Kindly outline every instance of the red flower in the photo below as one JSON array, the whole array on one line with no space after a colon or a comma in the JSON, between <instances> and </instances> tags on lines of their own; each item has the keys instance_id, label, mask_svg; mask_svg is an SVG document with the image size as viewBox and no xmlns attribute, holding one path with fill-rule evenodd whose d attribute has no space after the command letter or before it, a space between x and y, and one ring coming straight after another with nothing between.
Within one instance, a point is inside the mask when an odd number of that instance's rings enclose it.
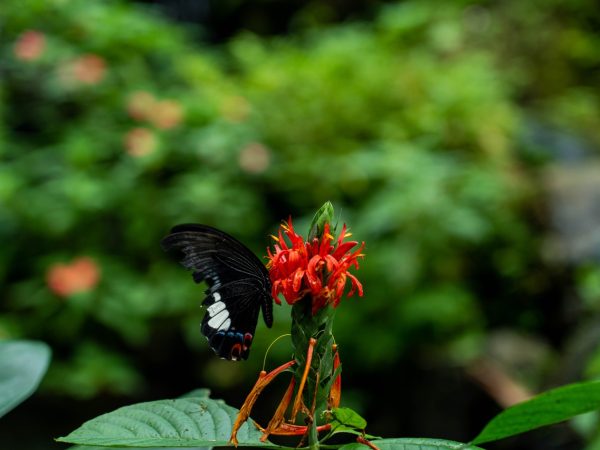
<instances>
[{"instance_id":1,"label":"red flower","mask_svg":"<svg viewBox=\"0 0 600 450\"><path fill-rule=\"evenodd\" d=\"M46 39L44 34L35 30L28 30L20 35L13 48L14 53L17 58L24 61L32 61L38 59L44 51L46 46Z\"/></svg>"},{"instance_id":2,"label":"red flower","mask_svg":"<svg viewBox=\"0 0 600 450\"><path fill-rule=\"evenodd\" d=\"M81 257L72 261L72 264L55 264L50 267L46 274L46 282L51 291L64 298L77 293L90 291L97 285L100 279L100 269L94 260L88 257Z\"/></svg>"},{"instance_id":3,"label":"red flower","mask_svg":"<svg viewBox=\"0 0 600 450\"><path fill-rule=\"evenodd\" d=\"M355 276L348 272L349 268L353 266L358 269L358 258L363 256L364 241L357 250L351 251L359 242L353 241L344 242L344 239L351 235L344 226L337 240L330 234L330 227L327 222L324 227L324 232L320 238L315 237L311 242L305 242L303 237L299 235L294 231L291 219L286 223L282 224L279 233L279 237L272 236L277 242L274 255L268 248L268 255L269 261L267 265L272 283L272 296L279 305L278 293L282 293L287 303L291 305L308 295L312 297L312 314L329 304L337 307L344 292L348 279L352 284L347 296L351 296L358 290L359 297L363 295L363 289L361 284Z\"/></svg>"}]
</instances>

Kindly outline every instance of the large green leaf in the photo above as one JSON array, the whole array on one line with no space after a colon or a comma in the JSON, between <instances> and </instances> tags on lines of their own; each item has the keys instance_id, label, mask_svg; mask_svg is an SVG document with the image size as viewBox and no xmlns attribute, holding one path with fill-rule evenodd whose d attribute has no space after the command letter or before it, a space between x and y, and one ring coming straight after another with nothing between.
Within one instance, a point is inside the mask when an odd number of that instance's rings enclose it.
<instances>
[{"instance_id":1,"label":"large green leaf","mask_svg":"<svg viewBox=\"0 0 600 450\"><path fill-rule=\"evenodd\" d=\"M27 398L34 392L46 371L50 358L51 351L45 343L34 341L1 341L0 346L0 418Z\"/></svg>"},{"instance_id":2,"label":"large green leaf","mask_svg":"<svg viewBox=\"0 0 600 450\"><path fill-rule=\"evenodd\" d=\"M479 447L453 441L439 439L417 438L396 438L392 439L384 439L373 441L374 444L381 450L477 450ZM366 450L368 447L362 444L357 443L353 443L342 446L339 450Z\"/></svg>"},{"instance_id":3,"label":"large green leaf","mask_svg":"<svg viewBox=\"0 0 600 450\"><path fill-rule=\"evenodd\" d=\"M108 447L102 446L75 445L77 446L71 446L66 450L106 450ZM132 449L132 447L110 447L111 450L128 450ZM158 448L155 448L155 450L174 450L179 449L176 447L162 447ZM212 447L194 447L188 449L192 450L210 450Z\"/></svg>"},{"instance_id":4,"label":"large green leaf","mask_svg":"<svg viewBox=\"0 0 600 450\"><path fill-rule=\"evenodd\" d=\"M68 435L57 439L62 442L84 445L132 447L211 447L228 445L233 423L239 411L219 400L215 400L204 397L187 397L173 400L162 400L136 404L124 407L97 417L85 423L79 428ZM273 447L271 443L263 443L259 441L261 434L249 420L240 429L237 436L240 446L250 446Z\"/></svg>"},{"instance_id":5,"label":"large green leaf","mask_svg":"<svg viewBox=\"0 0 600 450\"><path fill-rule=\"evenodd\" d=\"M527 401L515 405L503 411L491 420L474 440L472 444L479 444L493 441L566 420L580 414L600 408L600 381L593 381L567 385L543 393Z\"/></svg>"}]
</instances>

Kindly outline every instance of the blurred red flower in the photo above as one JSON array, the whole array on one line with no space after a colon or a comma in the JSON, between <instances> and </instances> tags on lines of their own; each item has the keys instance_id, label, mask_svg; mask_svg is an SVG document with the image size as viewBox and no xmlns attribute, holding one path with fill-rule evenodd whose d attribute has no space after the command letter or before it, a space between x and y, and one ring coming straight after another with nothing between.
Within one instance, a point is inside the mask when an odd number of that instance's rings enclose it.
<instances>
[{"instance_id":1,"label":"blurred red flower","mask_svg":"<svg viewBox=\"0 0 600 450\"><path fill-rule=\"evenodd\" d=\"M35 30L29 30L22 33L18 38L13 48L13 52L18 59L25 61L32 61L38 59L42 54L45 49L46 43L46 39L44 34Z\"/></svg>"},{"instance_id":2,"label":"blurred red flower","mask_svg":"<svg viewBox=\"0 0 600 450\"><path fill-rule=\"evenodd\" d=\"M50 290L57 295L63 297L67 297L73 294L92 290L98 283L100 279L100 269L94 260L88 257L81 257L72 261L72 264L55 264L50 267L46 274L46 281Z\"/></svg>"},{"instance_id":3,"label":"blurred red flower","mask_svg":"<svg viewBox=\"0 0 600 450\"><path fill-rule=\"evenodd\" d=\"M344 292L348 278L352 285L347 295L352 296L357 290L359 296L363 296L363 288L358 279L348 271L352 267L359 268L358 258L363 256L364 241L357 249L351 251L359 243L355 241L343 242L350 235L344 226L337 240L331 235L329 222L325 224L323 233L320 237L316 237L310 242L305 242L304 238L294 231L291 219L286 223L281 224L278 237L273 236L277 243L274 247L275 253L268 249L268 255L269 261L267 265L272 283L272 295L275 301L279 304L278 294L282 293L287 303L291 305L307 296L312 297L312 313L314 314L324 307L330 304L337 307Z\"/></svg>"}]
</instances>

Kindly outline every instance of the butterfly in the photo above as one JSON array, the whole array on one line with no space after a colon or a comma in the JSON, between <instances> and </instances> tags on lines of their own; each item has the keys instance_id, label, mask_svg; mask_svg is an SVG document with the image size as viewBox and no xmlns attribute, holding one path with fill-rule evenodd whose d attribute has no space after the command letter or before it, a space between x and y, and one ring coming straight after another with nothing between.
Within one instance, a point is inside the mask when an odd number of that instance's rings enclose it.
<instances>
[{"instance_id":1,"label":"butterfly","mask_svg":"<svg viewBox=\"0 0 600 450\"><path fill-rule=\"evenodd\" d=\"M201 332L208 340L210 347L222 358L230 360L244 360L248 358L256 327L260 309L266 324L270 329L273 322L273 301L271 295L271 283L267 269L257 256L238 240L224 232L206 225L194 224L176 225L160 244L165 251L180 250L184 256L180 263L192 272L195 283L206 281L208 285L202 305L207 307L201 326Z\"/></svg>"}]
</instances>

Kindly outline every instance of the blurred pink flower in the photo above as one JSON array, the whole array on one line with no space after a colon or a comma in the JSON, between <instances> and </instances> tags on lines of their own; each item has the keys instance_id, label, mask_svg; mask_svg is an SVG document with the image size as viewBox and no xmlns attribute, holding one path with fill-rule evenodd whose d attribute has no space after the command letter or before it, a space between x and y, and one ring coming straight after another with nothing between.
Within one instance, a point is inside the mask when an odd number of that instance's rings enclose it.
<instances>
[{"instance_id":1,"label":"blurred pink flower","mask_svg":"<svg viewBox=\"0 0 600 450\"><path fill-rule=\"evenodd\" d=\"M25 61L32 61L38 59L42 54L46 45L46 39L44 34L35 30L29 30L22 33L18 38L13 48L13 52L18 59Z\"/></svg>"},{"instance_id":2,"label":"blurred pink flower","mask_svg":"<svg viewBox=\"0 0 600 450\"><path fill-rule=\"evenodd\" d=\"M146 91L136 91L129 96L127 103L127 109L128 113L133 119L141 121L142 120L147 120L152 114L157 102L156 98L150 93Z\"/></svg>"},{"instance_id":3,"label":"blurred pink flower","mask_svg":"<svg viewBox=\"0 0 600 450\"><path fill-rule=\"evenodd\" d=\"M100 279L100 269L94 260L88 257L79 257L71 262L71 264L55 264L50 267L46 274L46 281L49 288L54 294L63 297L67 297L73 294L90 291L97 285Z\"/></svg>"},{"instance_id":4,"label":"blurred pink flower","mask_svg":"<svg viewBox=\"0 0 600 450\"><path fill-rule=\"evenodd\" d=\"M146 128L138 127L129 131L125 136L124 143L127 153L135 157L140 157L152 153L156 148L157 144L157 140L154 132Z\"/></svg>"},{"instance_id":5,"label":"blurred pink flower","mask_svg":"<svg viewBox=\"0 0 600 450\"><path fill-rule=\"evenodd\" d=\"M73 72L75 79L85 84L95 84L101 81L105 75L106 67L105 60L99 56L94 54L88 54L80 57L72 62L73 66Z\"/></svg>"},{"instance_id":6,"label":"blurred pink flower","mask_svg":"<svg viewBox=\"0 0 600 450\"><path fill-rule=\"evenodd\" d=\"M164 100L155 103L148 118L148 120L158 128L164 130L173 128L180 124L183 118L183 111L181 105L174 100Z\"/></svg>"},{"instance_id":7,"label":"blurred pink flower","mask_svg":"<svg viewBox=\"0 0 600 450\"><path fill-rule=\"evenodd\" d=\"M59 74L63 81L68 85L75 83L91 85L97 84L104 78L106 71L106 61L101 57L94 54L86 54L62 64L59 68Z\"/></svg>"},{"instance_id":8,"label":"blurred pink flower","mask_svg":"<svg viewBox=\"0 0 600 450\"><path fill-rule=\"evenodd\" d=\"M253 142L244 147L239 154L238 161L240 168L246 172L256 174L264 172L268 167L270 163L270 152L265 146L257 142Z\"/></svg>"}]
</instances>

